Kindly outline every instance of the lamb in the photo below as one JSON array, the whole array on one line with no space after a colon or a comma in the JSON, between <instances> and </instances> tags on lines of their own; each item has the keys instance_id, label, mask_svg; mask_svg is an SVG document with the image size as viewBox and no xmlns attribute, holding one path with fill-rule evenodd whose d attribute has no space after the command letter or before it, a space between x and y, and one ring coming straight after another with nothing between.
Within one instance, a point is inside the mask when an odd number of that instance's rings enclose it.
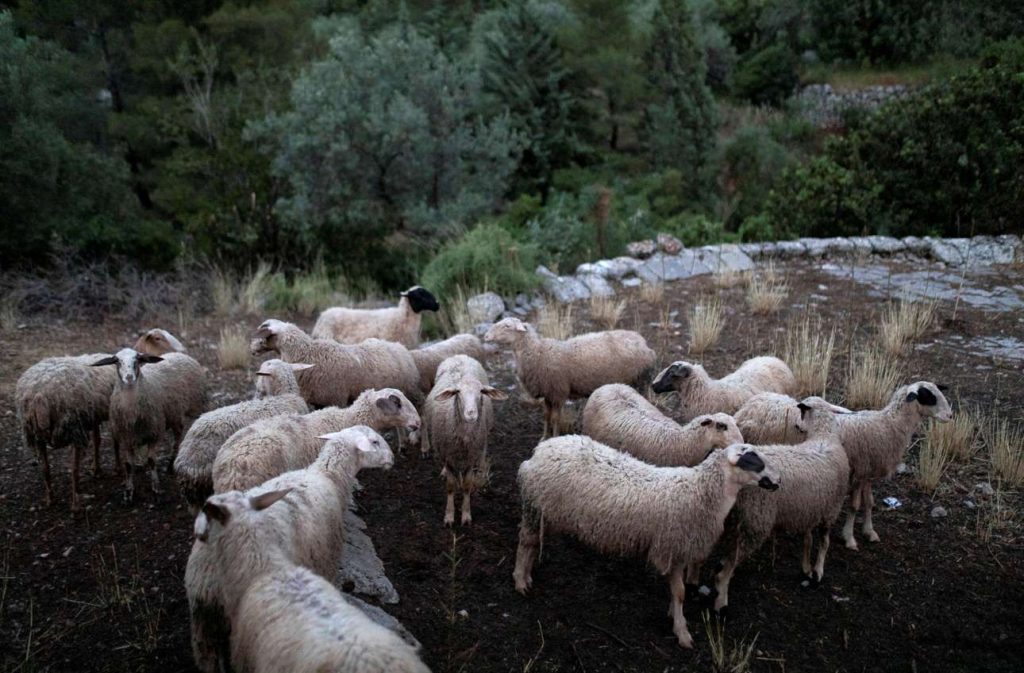
<instances>
[{"instance_id":1,"label":"lamb","mask_svg":"<svg viewBox=\"0 0 1024 673\"><path fill-rule=\"evenodd\" d=\"M794 405L796 430L806 438L800 444L757 446L757 450L779 474L781 485L779 492L769 495L751 490L741 493L726 522L726 533L723 539L724 563L716 579L717 595L714 608L720 612L728 606L729 583L737 565L759 548L774 530L805 534L801 568L806 579L816 584L822 580L829 541L829 530L841 513L848 485L850 466L838 435L837 415L832 405L818 397L809 397ZM815 532L819 538L817 558L812 567L811 558Z\"/></svg>"},{"instance_id":2,"label":"lamb","mask_svg":"<svg viewBox=\"0 0 1024 673\"><path fill-rule=\"evenodd\" d=\"M785 444L797 444L805 440L805 435L799 430L800 422L800 413L797 400L787 395L776 393L761 393L748 399L736 413L735 419L747 443L758 445ZM836 413L850 413L849 409L835 405L829 404L830 409Z\"/></svg>"},{"instance_id":3,"label":"lamb","mask_svg":"<svg viewBox=\"0 0 1024 673\"><path fill-rule=\"evenodd\" d=\"M356 345L344 345L331 341L314 339L293 324L271 319L260 325L249 347L253 355L277 351L285 362L315 364L315 368L297 373L300 389L304 398L313 406L347 406L364 391L374 388L396 388L417 403L423 399L419 384L420 378L415 362L407 349L399 344L375 339L368 339Z\"/></svg>"},{"instance_id":4,"label":"lamb","mask_svg":"<svg viewBox=\"0 0 1024 673\"><path fill-rule=\"evenodd\" d=\"M487 440L494 423L492 400L506 400L507 395L489 385L488 377L482 365L468 355L456 355L443 361L437 371L437 380L425 402L421 450L425 454L429 453L431 443L436 447L442 464L441 474L445 478L447 499L444 520L445 526L454 524L454 500L456 491L462 491L461 524L468 525L472 521L470 500L473 493L486 483L488 477Z\"/></svg>"},{"instance_id":5,"label":"lamb","mask_svg":"<svg viewBox=\"0 0 1024 673\"><path fill-rule=\"evenodd\" d=\"M345 344L356 344L371 338L376 338L401 344L411 349L419 345L422 311L438 311L439 305L433 294L419 286L414 286L403 292L396 307L377 309L358 309L337 307L325 309L318 318L312 331L312 337L319 339L330 339Z\"/></svg>"},{"instance_id":6,"label":"lamb","mask_svg":"<svg viewBox=\"0 0 1024 673\"><path fill-rule=\"evenodd\" d=\"M428 393L434 385L437 368L445 359L455 355L465 355L482 362L484 358L483 346L476 336L468 334L460 334L443 341L409 351L415 362L420 375L420 388L424 393Z\"/></svg>"},{"instance_id":7,"label":"lamb","mask_svg":"<svg viewBox=\"0 0 1024 673\"><path fill-rule=\"evenodd\" d=\"M532 397L545 399L545 413L543 437L556 436L560 433L560 418L564 402L571 397L585 397L602 385L610 383L634 383L642 380L655 361L655 353L647 345L642 335L634 331L617 330L584 334L564 341L540 337L533 327L516 318L505 318L491 327L485 335L485 341L510 345L516 357L516 374L522 386Z\"/></svg>"},{"instance_id":8,"label":"lamb","mask_svg":"<svg viewBox=\"0 0 1024 673\"><path fill-rule=\"evenodd\" d=\"M305 415L291 414L273 417L249 425L237 431L224 442L213 463L213 485L215 493L252 488L271 478L288 471L305 467L312 463L320 452L321 443L319 436L357 425L366 425L377 431L396 426L416 431L420 426L420 417L408 398L396 389L367 390L348 408L328 407Z\"/></svg>"},{"instance_id":9,"label":"lamb","mask_svg":"<svg viewBox=\"0 0 1024 673\"><path fill-rule=\"evenodd\" d=\"M161 492L154 453L169 428L175 438L170 462L175 460L183 437L192 421L202 412L206 402L205 369L194 359L182 353L169 353L163 356L144 354L129 348L123 348L114 356L103 358L92 363L94 367L117 365L117 382L110 400L110 415L113 438L116 446L125 451L125 500L130 503L134 495L134 478L133 471L137 448L144 447L146 454L146 463L151 475L151 487L155 494ZM143 369L143 364L154 365Z\"/></svg>"},{"instance_id":10,"label":"lamb","mask_svg":"<svg viewBox=\"0 0 1024 673\"><path fill-rule=\"evenodd\" d=\"M869 541L878 542L880 538L873 528L872 519L873 496L872 481L890 476L899 464L914 434L928 417L941 422L952 420L952 410L942 392L943 387L927 381L919 381L896 389L886 407L880 410L862 411L838 417L840 438L849 458L851 474L851 506L843 530L843 536L847 548L856 550L858 546L854 534L856 512L863 506L865 511L862 531Z\"/></svg>"},{"instance_id":11,"label":"lamb","mask_svg":"<svg viewBox=\"0 0 1024 673\"><path fill-rule=\"evenodd\" d=\"M361 469L370 468L390 469L395 458L382 437L367 426L356 426L319 438L327 440L315 462L305 469L285 473L248 491L245 495L256 498L268 493L289 490L289 496L279 506L268 511L260 525L272 528L289 561L308 568L313 572L330 580L336 575L344 544L344 515L348 508L356 476ZM201 535L194 543L186 569L185 584L190 610L193 653L197 666L204 671L227 670L230 626L227 621L220 587L217 582L217 557Z\"/></svg>"},{"instance_id":12,"label":"lamb","mask_svg":"<svg viewBox=\"0 0 1024 673\"><path fill-rule=\"evenodd\" d=\"M696 467L655 467L584 436L569 436L541 441L530 458L519 467L518 479L523 506L514 576L516 589L523 594L532 586L531 572L544 531L567 532L603 552L634 555L646 554L648 561L662 574L668 576L671 593L670 611L679 645L689 648L694 645L683 614L685 568L704 560L721 534L726 517L742 487L755 484L767 489L779 488L773 469L756 450L739 444L714 451Z\"/></svg>"},{"instance_id":13,"label":"lamb","mask_svg":"<svg viewBox=\"0 0 1024 673\"><path fill-rule=\"evenodd\" d=\"M186 348L176 337L166 330L158 328L152 328L141 333L133 347L137 352L153 355L163 355L171 352L186 353Z\"/></svg>"},{"instance_id":14,"label":"lamb","mask_svg":"<svg viewBox=\"0 0 1024 673\"><path fill-rule=\"evenodd\" d=\"M751 397L762 392L791 393L796 387L794 375L788 366L777 357L764 356L748 359L734 372L720 379L711 379L702 365L677 360L657 375L652 384L652 390L657 393L665 393L675 390L679 392L681 421L688 421L699 415L714 413L734 414Z\"/></svg>"},{"instance_id":15,"label":"lamb","mask_svg":"<svg viewBox=\"0 0 1024 673\"><path fill-rule=\"evenodd\" d=\"M194 422L186 434L173 464L181 492L194 515L206 498L213 494L213 466L216 455L226 440L239 429L260 420L284 414L303 414L309 411L305 402L299 394L294 372L308 369L310 365L285 363L277 358L263 362L257 376L257 388L264 387L265 392L274 394L219 408L205 413Z\"/></svg>"},{"instance_id":16,"label":"lamb","mask_svg":"<svg viewBox=\"0 0 1024 673\"><path fill-rule=\"evenodd\" d=\"M628 453L647 463L663 466L692 466L701 462L711 450L744 442L734 419L725 413L698 416L683 427L666 416L631 387L621 384L610 384L598 388L590 397L583 411L583 433L596 441Z\"/></svg>"},{"instance_id":17,"label":"lamb","mask_svg":"<svg viewBox=\"0 0 1024 673\"><path fill-rule=\"evenodd\" d=\"M233 669L253 673L348 671L363 673L430 673L411 647L397 635L371 621L327 580L292 560L279 528L268 524L268 508L291 495L290 488L251 495L235 491L210 497L194 523L197 540L208 547L220 600L230 627L230 664Z\"/></svg>"}]
</instances>

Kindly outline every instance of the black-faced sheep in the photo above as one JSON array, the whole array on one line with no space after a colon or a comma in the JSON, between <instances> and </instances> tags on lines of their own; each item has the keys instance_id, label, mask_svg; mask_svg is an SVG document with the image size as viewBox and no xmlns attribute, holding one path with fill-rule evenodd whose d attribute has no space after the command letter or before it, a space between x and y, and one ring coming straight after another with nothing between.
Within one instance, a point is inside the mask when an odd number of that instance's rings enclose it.
<instances>
[{"instance_id":1,"label":"black-faced sheep","mask_svg":"<svg viewBox=\"0 0 1024 673\"><path fill-rule=\"evenodd\" d=\"M401 344L409 348L414 348L419 344L422 311L436 311L440 308L437 300L430 292L418 285L403 291L397 307L377 309L360 309L337 307L325 309L319 316L312 331L312 337L320 339L328 339L347 344L356 344L372 337Z\"/></svg>"},{"instance_id":2,"label":"black-faced sheep","mask_svg":"<svg viewBox=\"0 0 1024 673\"><path fill-rule=\"evenodd\" d=\"M657 393L666 393L676 390L679 395L681 420L686 421L703 414L720 413L735 414L742 404L757 393L768 392L790 393L795 387L795 378L789 367L778 358L767 356L748 359L734 372L720 379L712 379L701 365L680 361L674 362L657 375L652 384L652 390Z\"/></svg>"}]
</instances>

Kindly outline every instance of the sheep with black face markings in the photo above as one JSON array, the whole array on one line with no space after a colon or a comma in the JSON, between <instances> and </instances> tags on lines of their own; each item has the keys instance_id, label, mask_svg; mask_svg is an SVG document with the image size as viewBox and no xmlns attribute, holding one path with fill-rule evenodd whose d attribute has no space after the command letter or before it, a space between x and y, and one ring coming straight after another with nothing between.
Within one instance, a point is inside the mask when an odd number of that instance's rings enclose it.
<instances>
[{"instance_id":1,"label":"sheep with black face markings","mask_svg":"<svg viewBox=\"0 0 1024 673\"><path fill-rule=\"evenodd\" d=\"M843 530L843 535L847 548L857 549L854 528L856 513L863 505L865 511L862 531L869 541L878 542L880 538L874 530L872 520L873 497L872 481L889 477L901 462L914 434L929 417L941 422L952 420L952 410L940 387L929 381L919 381L896 389L886 407L880 410L860 411L838 417L840 438L849 458L851 473L851 506Z\"/></svg>"},{"instance_id":2,"label":"sheep with black face markings","mask_svg":"<svg viewBox=\"0 0 1024 673\"><path fill-rule=\"evenodd\" d=\"M666 393L676 390L679 395L681 420L688 421L698 415L714 413L735 414L742 404L758 393L767 392L789 393L795 389L795 378L789 367L778 358L767 356L748 359L735 371L720 379L712 379L702 365L679 361L674 362L657 375L652 384L652 390L657 393Z\"/></svg>"},{"instance_id":3,"label":"sheep with black face markings","mask_svg":"<svg viewBox=\"0 0 1024 673\"><path fill-rule=\"evenodd\" d=\"M801 429L801 417L797 400L787 395L776 393L761 393L748 399L735 414L736 422L747 443L758 445L781 444L796 444L804 441L805 436ZM833 404L828 404L834 413L850 413L850 410Z\"/></svg>"},{"instance_id":4,"label":"sheep with black face markings","mask_svg":"<svg viewBox=\"0 0 1024 673\"><path fill-rule=\"evenodd\" d=\"M728 604L729 583L737 565L755 551L777 530L805 534L801 567L805 578L816 583L822 580L829 541L829 530L841 513L849 481L850 467L838 434L837 414L829 403L819 397L809 397L794 405L797 415L797 431L806 438L800 444L757 446L756 450L769 462L779 475L780 485L778 492L770 495L751 490L741 493L726 522L726 533L723 537L724 564L717 576L715 610L722 611ZM819 538L817 559L812 566L811 557L815 534Z\"/></svg>"},{"instance_id":5,"label":"sheep with black face markings","mask_svg":"<svg viewBox=\"0 0 1024 673\"><path fill-rule=\"evenodd\" d=\"M357 344L371 337L399 343L411 349L419 345L422 311L436 311L440 308L437 300L430 292L420 286L414 286L403 292L396 307L377 309L359 309L339 307L328 308L320 314L312 331L312 337L320 339L329 339L346 344Z\"/></svg>"},{"instance_id":6,"label":"sheep with black face markings","mask_svg":"<svg viewBox=\"0 0 1024 673\"><path fill-rule=\"evenodd\" d=\"M480 363L466 355L456 355L445 360L438 368L436 383L425 401L421 450L426 455L433 445L442 464L442 475L445 479L447 496L444 525L454 524L454 498L457 491L462 491L461 524L466 525L472 522L470 499L473 493L486 483L488 474L487 445L488 435L494 424L492 401L506 399L507 395L491 386L486 372Z\"/></svg>"},{"instance_id":7,"label":"sheep with black face markings","mask_svg":"<svg viewBox=\"0 0 1024 673\"><path fill-rule=\"evenodd\" d=\"M247 491L244 495L256 499L272 492L290 491L287 498L278 506L268 511L261 525L272 528L276 539L289 560L329 580L334 580L344 549L344 521L357 475L362 469L375 468L390 469L395 458L382 436L366 426L355 426L320 438L325 442L316 461L306 468L285 473ZM223 589L218 583L218 559L210 545L201 537L195 541L186 566L185 585L189 603L193 653L198 668L208 673L218 670L227 670L230 626L223 601ZM237 558L232 563L245 564L249 559Z\"/></svg>"},{"instance_id":8,"label":"sheep with black face markings","mask_svg":"<svg viewBox=\"0 0 1024 673\"><path fill-rule=\"evenodd\" d=\"M672 596L670 611L679 645L689 648L694 644L683 614L685 570L705 559L722 533L724 521L742 488L755 484L772 490L779 487L772 465L761 457L756 449L737 445L714 451L696 467L655 467L584 436L566 436L540 442L530 459L521 464L518 477L523 509L514 574L516 589L524 594L532 584L532 570L544 532L566 532L601 551L624 555L645 555L659 573L668 576Z\"/></svg>"},{"instance_id":9,"label":"sheep with black face markings","mask_svg":"<svg viewBox=\"0 0 1024 673\"><path fill-rule=\"evenodd\" d=\"M567 399L585 397L602 385L613 383L639 383L655 362L655 353L647 345L642 335L634 331L616 330L583 334L564 341L540 337L534 327L516 318L505 318L492 326L485 335L485 341L509 345L515 354L517 378L521 386L534 398L544 398L545 412L543 437L556 436L560 433L560 419L563 406Z\"/></svg>"},{"instance_id":10,"label":"sheep with black face markings","mask_svg":"<svg viewBox=\"0 0 1024 673\"><path fill-rule=\"evenodd\" d=\"M648 463L664 466L693 466L702 461L711 450L743 442L743 438L733 418L726 414L714 414L698 416L683 427L666 416L631 387L621 384L610 384L598 388L589 398L583 411L583 433L601 443L626 452Z\"/></svg>"},{"instance_id":11,"label":"sheep with black face markings","mask_svg":"<svg viewBox=\"0 0 1024 673\"><path fill-rule=\"evenodd\" d=\"M300 390L309 404L316 406L346 406L367 389L396 388L417 404L422 398L419 371L407 348L397 343L370 338L356 345L346 345L323 339L314 339L294 324L272 319L262 322L249 346L253 356L276 351L285 362L314 364L315 368L297 373Z\"/></svg>"},{"instance_id":12,"label":"sheep with black face markings","mask_svg":"<svg viewBox=\"0 0 1024 673\"><path fill-rule=\"evenodd\" d=\"M213 467L217 454L226 440L239 430L257 421L285 414L304 414L310 410L300 395L294 372L309 369L311 365L285 363L277 358L262 363L256 377L258 391L262 386L267 395L216 409L205 413L194 422L186 434L173 465L181 492L194 514L213 490Z\"/></svg>"},{"instance_id":13,"label":"sheep with black face markings","mask_svg":"<svg viewBox=\"0 0 1024 673\"><path fill-rule=\"evenodd\" d=\"M420 416L408 398L396 389L366 390L347 408L329 407L304 415L292 414L277 416L253 423L237 431L226 440L216 456L213 466L213 484L215 492L248 489L282 473L307 466L315 460L320 450L319 436L357 425L366 425L379 432L392 427L400 427L415 431L420 428Z\"/></svg>"}]
</instances>

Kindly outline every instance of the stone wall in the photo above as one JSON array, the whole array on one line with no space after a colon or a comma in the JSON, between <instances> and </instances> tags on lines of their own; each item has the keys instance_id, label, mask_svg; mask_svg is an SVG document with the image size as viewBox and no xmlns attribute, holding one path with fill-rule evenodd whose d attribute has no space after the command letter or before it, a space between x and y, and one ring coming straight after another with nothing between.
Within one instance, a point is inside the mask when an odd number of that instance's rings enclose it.
<instances>
[{"instance_id":1,"label":"stone wall","mask_svg":"<svg viewBox=\"0 0 1024 673\"><path fill-rule=\"evenodd\" d=\"M860 108L868 110L876 109L889 100L909 94L909 89L903 85L883 86L875 86L849 91L836 91L828 84L815 84L804 87L795 97L800 114L811 124L819 128L838 127L842 125L842 111L852 108Z\"/></svg>"}]
</instances>

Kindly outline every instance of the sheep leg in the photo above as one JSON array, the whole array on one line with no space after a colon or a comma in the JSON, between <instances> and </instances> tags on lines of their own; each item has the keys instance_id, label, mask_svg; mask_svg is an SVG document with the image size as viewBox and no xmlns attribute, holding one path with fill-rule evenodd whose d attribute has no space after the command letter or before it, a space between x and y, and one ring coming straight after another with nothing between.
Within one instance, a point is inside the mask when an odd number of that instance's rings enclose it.
<instances>
[{"instance_id":1,"label":"sheep leg","mask_svg":"<svg viewBox=\"0 0 1024 673\"><path fill-rule=\"evenodd\" d=\"M112 441L114 457L114 463L120 471L122 478L125 478L126 474L126 465L121 460L121 453L119 444L116 436L112 434Z\"/></svg>"},{"instance_id":2,"label":"sheep leg","mask_svg":"<svg viewBox=\"0 0 1024 673\"><path fill-rule=\"evenodd\" d=\"M42 443L37 449L37 454L39 457L43 474L44 488L44 494L45 504L49 507L52 503L52 483L50 467L48 457L48 452L46 444Z\"/></svg>"},{"instance_id":3,"label":"sheep leg","mask_svg":"<svg viewBox=\"0 0 1024 673\"><path fill-rule=\"evenodd\" d=\"M100 453L101 435L99 425L93 426L92 435L93 459L93 472L94 476L98 476L102 474L101 466Z\"/></svg>"},{"instance_id":4,"label":"sheep leg","mask_svg":"<svg viewBox=\"0 0 1024 673\"><path fill-rule=\"evenodd\" d=\"M544 401L544 422L541 440L547 439L549 436L550 423L552 414L552 406L546 398Z\"/></svg>"},{"instance_id":5,"label":"sheep leg","mask_svg":"<svg viewBox=\"0 0 1024 673\"><path fill-rule=\"evenodd\" d=\"M167 472L172 475L174 471L174 465L184 434L183 428L179 426L172 427L173 441L171 454L167 466ZM156 448L155 445L149 454L152 456L154 455ZM160 491L154 490L155 493Z\"/></svg>"},{"instance_id":6,"label":"sheep leg","mask_svg":"<svg viewBox=\"0 0 1024 673\"><path fill-rule=\"evenodd\" d=\"M80 507L78 495L78 477L81 452L81 447L78 443L72 444L71 479L71 499L70 506L72 512L78 511Z\"/></svg>"},{"instance_id":7,"label":"sheep leg","mask_svg":"<svg viewBox=\"0 0 1024 673\"><path fill-rule=\"evenodd\" d=\"M125 486L124 499L126 503L131 503L134 498L134 461L132 456L126 454L126 460L122 463L123 467L122 471L125 479Z\"/></svg>"},{"instance_id":8,"label":"sheep leg","mask_svg":"<svg viewBox=\"0 0 1024 673\"><path fill-rule=\"evenodd\" d=\"M723 561L722 567L716 575L716 596L714 606L715 611L720 613L728 607L728 594L731 578L740 560L740 545L738 540L733 550Z\"/></svg>"},{"instance_id":9,"label":"sheep leg","mask_svg":"<svg viewBox=\"0 0 1024 673\"><path fill-rule=\"evenodd\" d=\"M471 506L470 502L471 500L471 495L469 491L463 492L461 508L461 525L468 525L472 523Z\"/></svg>"},{"instance_id":10,"label":"sheep leg","mask_svg":"<svg viewBox=\"0 0 1024 673\"><path fill-rule=\"evenodd\" d=\"M146 463L150 473L151 485L151 489L154 494L158 494L162 493L159 481L159 476L156 464L155 456L156 450L156 444L154 443L148 447L147 459Z\"/></svg>"},{"instance_id":11,"label":"sheep leg","mask_svg":"<svg viewBox=\"0 0 1024 673\"><path fill-rule=\"evenodd\" d=\"M813 535L811 529L805 532L801 565L802 573L805 579L812 579L812 574L811 553L813 545Z\"/></svg>"},{"instance_id":12,"label":"sheep leg","mask_svg":"<svg viewBox=\"0 0 1024 673\"><path fill-rule=\"evenodd\" d=\"M820 583L823 578L824 566L827 553L830 544L829 533L829 523L821 523L818 528L818 533L820 538L817 557L814 569L814 579L816 583Z\"/></svg>"},{"instance_id":13,"label":"sheep leg","mask_svg":"<svg viewBox=\"0 0 1024 673\"><path fill-rule=\"evenodd\" d=\"M443 522L445 526L454 526L454 514L455 508L454 501L456 488L450 475L446 470L446 508Z\"/></svg>"},{"instance_id":14,"label":"sheep leg","mask_svg":"<svg viewBox=\"0 0 1024 673\"><path fill-rule=\"evenodd\" d=\"M847 548L853 550L858 550L858 545L854 533L855 520L857 512L861 505L861 496L862 486L860 482L856 482L850 493L850 508L843 529L843 537Z\"/></svg>"},{"instance_id":15,"label":"sheep leg","mask_svg":"<svg viewBox=\"0 0 1024 673\"><path fill-rule=\"evenodd\" d=\"M532 585L532 568L538 556L540 537L539 532L528 524L525 515L520 524L518 545L516 555L516 561L513 576L516 590L524 595Z\"/></svg>"},{"instance_id":16,"label":"sheep leg","mask_svg":"<svg viewBox=\"0 0 1024 673\"><path fill-rule=\"evenodd\" d=\"M420 431L420 444L421 458L425 458L429 456L430 450L429 434L424 424Z\"/></svg>"},{"instance_id":17,"label":"sheep leg","mask_svg":"<svg viewBox=\"0 0 1024 673\"><path fill-rule=\"evenodd\" d=\"M683 608L685 596L685 585L683 577L685 570L685 564L676 564L671 573L669 582L672 595L672 600L670 608L673 620L673 630L681 647L688 648L693 648L693 639L688 629L683 612Z\"/></svg>"},{"instance_id":18,"label":"sheep leg","mask_svg":"<svg viewBox=\"0 0 1024 673\"><path fill-rule=\"evenodd\" d=\"M874 502L871 481L864 481L862 485L862 494L861 499L864 505L864 519L862 528L862 532L870 542L879 542L880 538L873 528L872 517L872 511Z\"/></svg>"},{"instance_id":19,"label":"sheep leg","mask_svg":"<svg viewBox=\"0 0 1024 673\"><path fill-rule=\"evenodd\" d=\"M561 433L561 429L560 424L561 420L562 404L552 404L550 427L551 437L558 437Z\"/></svg>"}]
</instances>

